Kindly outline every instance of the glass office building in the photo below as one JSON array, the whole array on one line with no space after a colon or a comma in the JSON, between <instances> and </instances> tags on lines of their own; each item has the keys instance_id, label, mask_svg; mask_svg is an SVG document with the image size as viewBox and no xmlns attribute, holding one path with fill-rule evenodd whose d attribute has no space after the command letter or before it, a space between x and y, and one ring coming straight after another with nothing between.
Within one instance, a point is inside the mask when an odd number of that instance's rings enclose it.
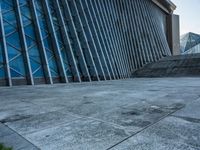
<instances>
[{"instance_id":1,"label":"glass office building","mask_svg":"<svg viewBox=\"0 0 200 150\"><path fill-rule=\"evenodd\" d=\"M180 40L181 46L181 52L183 55L190 54L200 53L200 35L198 34L196 34L191 32L186 34L185 34L181 36L181 42Z\"/></svg>"},{"instance_id":2,"label":"glass office building","mask_svg":"<svg viewBox=\"0 0 200 150\"><path fill-rule=\"evenodd\" d=\"M0 0L0 85L10 85L29 84L29 85L40 84L66 83L71 82L94 81L120 79L131 77L132 72L148 63L156 61L165 56L171 55L168 39L169 27L168 19L175 7L169 0L90 0Z\"/></svg>"}]
</instances>

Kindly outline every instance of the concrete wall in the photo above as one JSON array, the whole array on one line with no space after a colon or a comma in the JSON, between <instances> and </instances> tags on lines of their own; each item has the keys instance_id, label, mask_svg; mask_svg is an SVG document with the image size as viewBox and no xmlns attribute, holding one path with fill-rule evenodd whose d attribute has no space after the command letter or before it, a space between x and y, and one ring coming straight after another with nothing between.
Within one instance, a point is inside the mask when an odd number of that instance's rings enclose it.
<instances>
[{"instance_id":1,"label":"concrete wall","mask_svg":"<svg viewBox=\"0 0 200 150\"><path fill-rule=\"evenodd\" d=\"M172 14L167 17L168 25L168 39L170 50L171 48L172 55L179 55L181 54L180 47L180 29L179 16L177 15Z\"/></svg>"}]
</instances>

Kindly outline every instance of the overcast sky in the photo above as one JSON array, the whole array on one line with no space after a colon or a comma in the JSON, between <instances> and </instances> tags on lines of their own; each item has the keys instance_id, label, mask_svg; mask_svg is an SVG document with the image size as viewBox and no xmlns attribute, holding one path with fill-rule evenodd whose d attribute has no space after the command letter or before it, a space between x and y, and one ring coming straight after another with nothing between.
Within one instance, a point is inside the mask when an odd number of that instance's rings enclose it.
<instances>
[{"instance_id":1,"label":"overcast sky","mask_svg":"<svg viewBox=\"0 0 200 150\"><path fill-rule=\"evenodd\" d=\"M179 14L180 16L180 22L181 30L180 28L181 35L186 33L188 32L192 32L200 34L200 0L170 0L173 2L177 5L177 11L176 9L175 14Z\"/></svg>"}]
</instances>

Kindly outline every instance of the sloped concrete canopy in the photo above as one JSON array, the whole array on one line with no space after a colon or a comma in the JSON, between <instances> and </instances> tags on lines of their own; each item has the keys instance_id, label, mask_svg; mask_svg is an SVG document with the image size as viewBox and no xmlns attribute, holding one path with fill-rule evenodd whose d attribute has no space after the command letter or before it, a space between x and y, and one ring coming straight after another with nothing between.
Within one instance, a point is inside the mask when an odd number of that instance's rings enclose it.
<instances>
[{"instance_id":1,"label":"sloped concrete canopy","mask_svg":"<svg viewBox=\"0 0 200 150\"><path fill-rule=\"evenodd\" d=\"M176 5L174 3L169 0L152 0L152 1L166 12L172 14L170 13L174 13L172 12L176 9Z\"/></svg>"}]
</instances>

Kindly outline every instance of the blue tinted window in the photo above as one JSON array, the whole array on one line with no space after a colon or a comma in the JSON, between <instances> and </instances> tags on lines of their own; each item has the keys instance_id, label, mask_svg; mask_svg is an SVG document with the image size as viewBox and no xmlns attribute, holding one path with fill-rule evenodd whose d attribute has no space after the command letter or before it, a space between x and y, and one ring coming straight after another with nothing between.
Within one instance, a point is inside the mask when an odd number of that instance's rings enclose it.
<instances>
[{"instance_id":1,"label":"blue tinted window","mask_svg":"<svg viewBox=\"0 0 200 150\"><path fill-rule=\"evenodd\" d=\"M15 56L16 58L16 56L21 54L20 51L15 48L14 48L11 46L7 45L8 54L9 60L13 59Z\"/></svg>"},{"instance_id":2,"label":"blue tinted window","mask_svg":"<svg viewBox=\"0 0 200 150\"><path fill-rule=\"evenodd\" d=\"M5 69L4 71L4 65L3 52L2 40L0 40L0 78L4 78L5 76L5 71L4 73Z\"/></svg>"},{"instance_id":3,"label":"blue tinted window","mask_svg":"<svg viewBox=\"0 0 200 150\"><path fill-rule=\"evenodd\" d=\"M11 77L25 77L25 71L23 55L22 56L21 42L22 42L19 37L18 27L15 9L13 8L15 7L13 1L14 0L3 0L1 4L4 8L10 9L11 10L7 11L6 10L2 12L3 22L4 26L6 43L7 51L8 55L11 74Z\"/></svg>"},{"instance_id":4,"label":"blue tinted window","mask_svg":"<svg viewBox=\"0 0 200 150\"><path fill-rule=\"evenodd\" d=\"M44 76L42 68L39 68L34 74L33 73L34 77L39 77Z\"/></svg>"},{"instance_id":5,"label":"blue tinted window","mask_svg":"<svg viewBox=\"0 0 200 150\"><path fill-rule=\"evenodd\" d=\"M10 23L4 22L4 30L6 35L7 35L15 31L16 31L16 27L12 25L8 24Z\"/></svg>"},{"instance_id":6,"label":"blue tinted window","mask_svg":"<svg viewBox=\"0 0 200 150\"><path fill-rule=\"evenodd\" d=\"M26 40L25 41L27 45L28 52L30 60L30 63L34 79L36 77L44 77L41 58L40 57L40 52L38 48L38 44L37 42L35 30L32 15L30 9L29 3L23 2L25 1L21 1L23 4L24 5L20 7L22 15L22 20L24 29L25 37ZM38 71L39 70L41 71Z\"/></svg>"},{"instance_id":7,"label":"blue tinted window","mask_svg":"<svg viewBox=\"0 0 200 150\"><path fill-rule=\"evenodd\" d=\"M18 56L18 57L11 61L10 62L10 67L14 70L16 71L14 72L18 72L22 78L25 74L24 66L23 62L24 63L22 56ZM14 76L14 74L11 76L13 77L17 77L16 76ZM19 77L18 75L17 78L18 77Z\"/></svg>"},{"instance_id":8,"label":"blue tinted window","mask_svg":"<svg viewBox=\"0 0 200 150\"><path fill-rule=\"evenodd\" d=\"M17 49L21 49L20 41L19 36L17 32L14 33L8 36L6 40L8 41L6 42L13 46L17 48Z\"/></svg>"},{"instance_id":9,"label":"blue tinted window","mask_svg":"<svg viewBox=\"0 0 200 150\"><path fill-rule=\"evenodd\" d=\"M2 66L0 69L0 79L5 77L5 75L4 68Z\"/></svg>"}]
</instances>

